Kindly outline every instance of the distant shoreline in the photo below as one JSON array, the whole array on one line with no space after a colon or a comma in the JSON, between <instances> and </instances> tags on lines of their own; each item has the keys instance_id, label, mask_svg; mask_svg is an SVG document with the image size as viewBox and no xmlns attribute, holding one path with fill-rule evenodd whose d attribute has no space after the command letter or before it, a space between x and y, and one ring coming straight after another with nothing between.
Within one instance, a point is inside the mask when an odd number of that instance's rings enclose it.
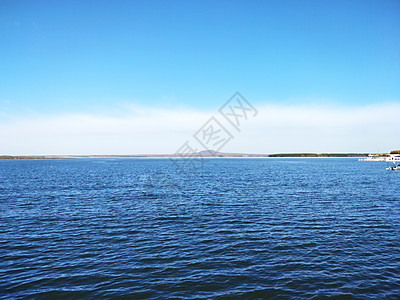
<instances>
[{"instance_id":1,"label":"distant shoreline","mask_svg":"<svg viewBox=\"0 0 400 300\"><path fill-rule=\"evenodd\" d=\"M92 158L200 158L198 157L207 158L266 158L295 157L299 158L316 157L367 157L369 153L289 153L267 154L253 154L231 153L224 153L206 150L197 153L181 155L177 154L154 154L132 155L26 155L20 156L4 155L0 155L0 160L19 160L42 159L69 159Z\"/></svg>"}]
</instances>

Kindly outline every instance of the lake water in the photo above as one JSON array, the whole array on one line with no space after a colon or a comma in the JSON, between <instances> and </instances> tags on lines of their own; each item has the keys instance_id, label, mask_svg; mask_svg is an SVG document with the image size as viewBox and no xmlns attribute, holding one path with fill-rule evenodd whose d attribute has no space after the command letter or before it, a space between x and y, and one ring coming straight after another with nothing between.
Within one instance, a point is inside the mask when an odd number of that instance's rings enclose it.
<instances>
[{"instance_id":1,"label":"lake water","mask_svg":"<svg viewBox=\"0 0 400 300\"><path fill-rule=\"evenodd\" d=\"M305 299L335 296L351 299L400 299L400 172L385 170L385 162L359 162L354 158L270 158L266 159L206 159L202 168L189 175L178 172L169 159L93 159L0 161L0 298L66 299L71 298L218 298L288 298Z\"/></svg>"}]
</instances>

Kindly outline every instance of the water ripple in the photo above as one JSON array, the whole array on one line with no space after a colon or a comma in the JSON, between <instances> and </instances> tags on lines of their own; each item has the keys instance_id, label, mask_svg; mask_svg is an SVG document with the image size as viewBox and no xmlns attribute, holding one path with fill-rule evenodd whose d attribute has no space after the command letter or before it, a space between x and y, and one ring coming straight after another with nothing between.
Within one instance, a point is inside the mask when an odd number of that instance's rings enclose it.
<instances>
[{"instance_id":1,"label":"water ripple","mask_svg":"<svg viewBox=\"0 0 400 300\"><path fill-rule=\"evenodd\" d=\"M0 298L29 298L48 299L71 298L173 298L194 299L205 298L228 299L274 298L319 299L400 299L400 195L392 192L399 189L400 173L386 172L381 164L361 164L352 159L209 159L198 176L189 178L177 172L167 160L122 159L118 160L84 160L0 161L0 282Z\"/></svg>"}]
</instances>

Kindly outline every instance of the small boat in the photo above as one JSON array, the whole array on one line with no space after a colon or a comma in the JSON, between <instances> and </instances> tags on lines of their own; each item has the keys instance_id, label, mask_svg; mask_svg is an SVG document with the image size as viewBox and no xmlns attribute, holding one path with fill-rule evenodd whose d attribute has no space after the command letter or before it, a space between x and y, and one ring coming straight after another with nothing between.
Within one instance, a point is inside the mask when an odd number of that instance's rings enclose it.
<instances>
[{"instance_id":1,"label":"small boat","mask_svg":"<svg viewBox=\"0 0 400 300\"><path fill-rule=\"evenodd\" d=\"M369 154L367 158L357 160L360 161L385 161L386 157L381 154Z\"/></svg>"},{"instance_id":2,"label":"small boat","mask_svg":"<svg viewBox=\"0 0 400 300\"><path fill-rule=\"evenodd\" d=\"M387 163L388 162L394 163L389 167L385 169L387 170L391 170L396 171L400 170L400 156L399 154L393 155L395 154L390 154L386 159Z\"/></svg>"}]
</instances>

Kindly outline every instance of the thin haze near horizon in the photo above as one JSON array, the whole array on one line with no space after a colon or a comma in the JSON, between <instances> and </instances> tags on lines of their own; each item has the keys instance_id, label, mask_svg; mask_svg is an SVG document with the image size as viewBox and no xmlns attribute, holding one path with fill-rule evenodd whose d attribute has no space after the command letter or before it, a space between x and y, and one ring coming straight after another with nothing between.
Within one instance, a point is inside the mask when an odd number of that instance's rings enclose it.
<instances>
[{"instance_id":1,"label":"thin haze near horizon","mask_svg":"<svg viewBox=\"0 0 400 300\"><path fill-rule=\"evenodd\" d=\"M218 109L238 90L258 111L258 115L244 124L240 133L225 124L234 137L221 151L228 152L265 153L288 152L386 152L399 147L396 131L400 126L400 1L380 1L67 1L0 1L0 155L173 153L213 116L218 116Z\"/></svg>"}]
</instances>

